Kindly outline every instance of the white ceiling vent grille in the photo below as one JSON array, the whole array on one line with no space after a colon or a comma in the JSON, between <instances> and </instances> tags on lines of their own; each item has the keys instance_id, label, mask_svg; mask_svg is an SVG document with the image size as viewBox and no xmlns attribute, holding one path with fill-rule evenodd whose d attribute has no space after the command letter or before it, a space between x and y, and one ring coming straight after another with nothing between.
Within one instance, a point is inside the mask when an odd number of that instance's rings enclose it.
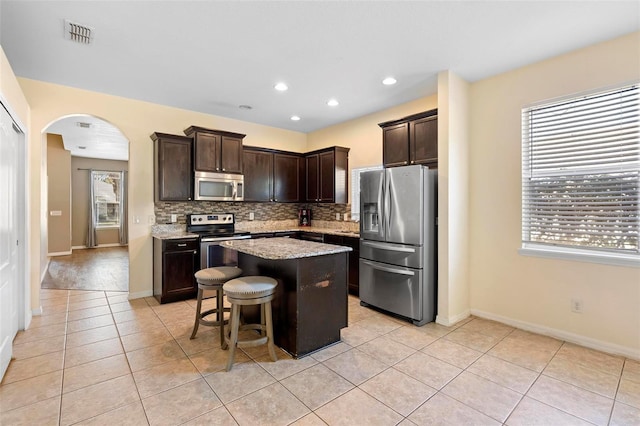
<instances>
[{"instance_id":1,"label":"white ceiling vent grille","mask_svg":"<svg viewBox=\"0 0 640 426\"><path fill-rule=\"evenodd\" d=\"M85 44L90 44L93 38L93 29L84 25L83 25L66 20L64 22L64 34L66 39L80 43Z\"/></svg>"}]
</instances>

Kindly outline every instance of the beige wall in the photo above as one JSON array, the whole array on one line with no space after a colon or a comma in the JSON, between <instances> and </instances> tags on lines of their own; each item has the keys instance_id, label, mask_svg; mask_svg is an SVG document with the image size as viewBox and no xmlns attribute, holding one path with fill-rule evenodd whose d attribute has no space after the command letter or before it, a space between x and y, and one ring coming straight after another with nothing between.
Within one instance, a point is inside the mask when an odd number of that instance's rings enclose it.
<instances>
[{"instance_id":1,"label":"beige wall","mask_svg":"<svg viewBox=\"0 0 640 426\"><path fill-rule=\"evenodd\" d=\"M71 249L71 156L70 151L64 149L63 138L59 135L47 134L47 163L48 201L47 205L48 229L48 255L71 254ZM52 216L53 211L60 212L60 216Z\"/></svg>"},{"instance_id":2,"label":"beige wall","mask_svg":"<svg viewBox=\"0 0 640 426\"><path fill-rule=\"evenodd\" d=\"M306 138L305 134L184 110L37 81L20 78L19 82L31 108L30 146L37 147L41 139L41 132L60 117L76 114L90 114L109 122L118 128L130 142L129 181L129 231L130 295L134 298L152 294L152 245L148 218L154 216L153 189L153 145L149 135L154 132L182 134L184 129L191 125L222 129L246 134L245 145L264 146L302 152L306 150ZM38 176L32 176L34 189L32 199L40 196L41 189ZM43 152L39 151L31 160L31 169L38 167ZM30 221L32 232L40 233L43 225ZM32 302L34 307L39 306L38 291L34 291ZM32 281L32 286L37 290L39 286L39 279ZM137 224L132 220L134 216L139 216L142 220Z\"/></svg>"},{"instance_id":3,"label":"beige wall","mask_svg":"<svg viewBox=\"0 0 640 426\"><path fill-rule=\"evenodd\" d=\"M128 161L122 161L78 157L73 156L71 160L72 190L72 247L85 247L88 226L89 212L89 198L90 194L89 187L89 169L112 171L128 171ZM98 245L110 245L119 243L119 232L117 228L109 229L98 229L96 233Z\"/></svg>"},{"instance_id":4,"label":"beige wall","mask_svg":"<svg viewBox=\"0 0 640 426\"><path fill-rule=\"evenodd\" d=\"M518 255L521 242L521 107L534 102L624 83L640 79L640 33L634 33L614 40L596 45L475 83L471 88L470 133L470 271L472 312L517 324L590 345L640 358L640 269L564 260L556 260ZM570 302L571 297L581 297L584 307L583 314L571 313Z\"/></svg>"}]
</instances>

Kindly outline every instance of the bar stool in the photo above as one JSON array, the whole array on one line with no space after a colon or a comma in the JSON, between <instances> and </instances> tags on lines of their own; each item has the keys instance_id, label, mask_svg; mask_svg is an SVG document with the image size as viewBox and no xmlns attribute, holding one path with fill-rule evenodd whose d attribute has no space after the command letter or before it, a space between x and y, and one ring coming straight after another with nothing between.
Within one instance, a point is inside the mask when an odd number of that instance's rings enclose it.
<instances>
[{"instance_id":1,"label":"bar stool","mask_svg":"<svg viewBox=\"0 0 640 426\"><path fill-rule=\"evenodd\" d=\"M195 321L193 330L190 339L194 339L198 330L200 324L207 326L220 326L220 337L221 347L225 348L226 344L224 336L224 312L230 312L230 308L224 308L223 291L223 283L240 276L242 272L241 268L224 266L222 267L213 267L200 270L195 273L195 277L198 284L197 304ZM201 313L201 311L204 290L216 291L216 307ZM216 313L216 321L206 320L206 316Z\"/></svg>"},{"instance_id":2,"label":"bar stool","mask_svg":"<svg viewBox=\"0 0 640 426\"><path fill-rule=\"evenodd\" d=\"M271 302L274 298L277 281L273 278L262 276L246 276L227 281L223 286L227 299L231 304L231 316L229 320L229 330L225 336L225 342L229 348L229 354L226 371L230 371L233 364L236 347L252 347L267 343L270 356L273 361L277 361L273 340L273 332ZM261 315L261 324L246 324L240 325L240 316L241 306L260 305ZM238 334L240 330L255 330L260 332L260 337L238 341Z\"/></svg>"}]
</instances>

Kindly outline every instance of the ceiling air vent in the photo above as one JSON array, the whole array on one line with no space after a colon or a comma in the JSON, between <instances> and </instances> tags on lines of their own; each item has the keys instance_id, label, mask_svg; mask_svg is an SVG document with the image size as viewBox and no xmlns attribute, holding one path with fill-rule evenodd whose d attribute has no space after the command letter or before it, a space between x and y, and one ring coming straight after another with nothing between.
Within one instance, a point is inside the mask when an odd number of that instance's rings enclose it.
<instances>
[{"instance_id":1,"label":"ceiling air vent","mask_svg":"<svg viewBox=\"0 0 640 426\"><path fill-rule=\"evenodd\" d=\"M91 123L83 122L76 122L76 124L78 127L87 129L91 127Z\"/></svg>"},{"instance_id":2,"label":"ceiling air vent","mask_svg":"<svg viewBox=\"0 0 640 426\"><path fill-rule=\"evenodd\" d=\"M83 25L66 20L64 22L64 34L66 39L80 43L85 44L90 44L93 38L93 29L84 25Z\"/></svg>"}]
</instances>

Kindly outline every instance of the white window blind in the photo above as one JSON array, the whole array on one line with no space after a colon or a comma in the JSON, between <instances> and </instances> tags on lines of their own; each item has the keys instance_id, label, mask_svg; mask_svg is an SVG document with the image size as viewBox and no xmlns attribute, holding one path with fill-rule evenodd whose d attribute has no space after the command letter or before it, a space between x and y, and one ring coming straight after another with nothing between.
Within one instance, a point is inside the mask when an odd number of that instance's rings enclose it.
<instances>
[{"instance_id":1,"label":"white window blind","mask_svg":"<svg viewBox=\"0 0 640 426\"><path fill-rule=\"evenodd\" d=\"M351 219L354 221L359 221L360 217L360 174L365 171L380 170L382 169L382 165L375 166L356 168L352 169L351 174Z\"/></svg>"},{"instance_id":2,"label":"white window blind","mask_svg":"<svg viewBox=\"0 0 640 426\"><path fill-rule=\"evenodd\" d=\"M640 103L638 84L613 90L523 109L522 122L523 131L522 238L525 246L530 243L637 255L640 251L639 243L640 223Z\"/></svg>"}]
</instances>

